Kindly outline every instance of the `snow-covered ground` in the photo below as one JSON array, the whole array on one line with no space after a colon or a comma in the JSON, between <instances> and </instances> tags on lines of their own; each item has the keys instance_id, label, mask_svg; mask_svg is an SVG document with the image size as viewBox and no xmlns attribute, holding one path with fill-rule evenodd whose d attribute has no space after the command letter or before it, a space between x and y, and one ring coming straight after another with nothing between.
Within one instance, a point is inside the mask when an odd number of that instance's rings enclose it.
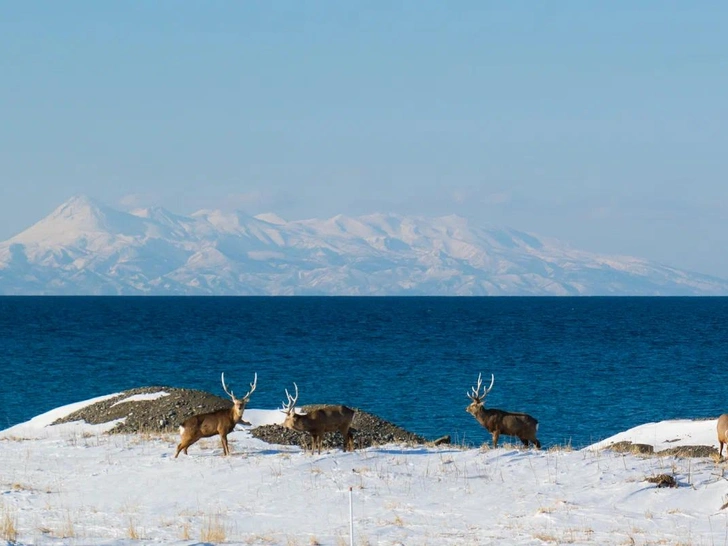
<instances>
[{"instance_id":1,"label":"snow-covered ground","mask_svg":"<svg viewBox=\"0 0 728 546\"><path fill-rule=\"evenodd\" d=\"M219 543L254 545L350 545L350 500L352 501L354 545L607 544L728 545L728 486L726 464L707 458L644 457L598 449L612 442L624 440L655 445L657 449L682 445L717 445L714 421L673 421L640 426L582 450L525 450L507 446L495 450L389 445L348 453L334 450L317 455L303 453L299 448L269 445L255 439L242 427L229 436L233 455L224 458L218 438L203 440L189 448L190 455L173 459L177 436L107 435L103 432L114 425L92 426L80 423L50 426L55 419L81 407L82 403L65 406L0 433L0 542L16 540L20 544L178 544ZM255 425L282 421L281 412L247 409L243 418ZM658 488L644 478L664 473L676 477L678 488ZM484 443L490 436L483 430Z\"/></svg>"}]
</instances>

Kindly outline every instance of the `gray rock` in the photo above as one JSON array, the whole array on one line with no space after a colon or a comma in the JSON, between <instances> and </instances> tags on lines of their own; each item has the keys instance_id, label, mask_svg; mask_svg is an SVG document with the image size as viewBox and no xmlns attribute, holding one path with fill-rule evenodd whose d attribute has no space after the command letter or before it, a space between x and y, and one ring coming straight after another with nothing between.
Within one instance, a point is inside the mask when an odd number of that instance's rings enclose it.
<instances>
[{"instance_id":1,"label":"gray rock","mask_svg":"<svg viewBox=\"0 0 728 546\"><path fill-rule=\"evenodd\" d=\"M84 421L90 424L100 424L124 418L124 422L111 429L108 433L176 433L180 424L187 418L193 415L231 407L231 401L203 391L166 387L143 387L125 391L112 398L89 405L53 423L57 424L76 421ZM425 444L426 439L367 412L358 409L351 426L356 448L393 443ZM289 430L279 425L266 425L250 430L253 436L268 443L282 445L304 445L304 439L311 444L307 434ZM325 434L323 444L325 448L341 448L343 444L341 433ZM152 400L139 400L118 403L132 395L157 393L162 391L169 394ZM301 408L307 412L321 405L310 405Z\"/></svg>"},{"instance_id":2,"label":"gray rock","mask_svg":"<svg viewBox=\"0 0 728 546\"><path fill-rule=\"evenodd\" d=\"M425 444L426 440L422 437L399 427L372 414L357 409L352 424L352 432L356 449L377 445L392 443ZM271 444L286 445L310 446L311 440L308 434L287 429L280 425L266 425L252 429L251 434L255 437ZM323 447L327 449L343 447L343 438L339 432L325 434L323 441ZM301 408L304 412L314 410L322 405L309 405Z\"/></svg>"},{"instance_id":3,"label":"gray rock","mask_svg":"<svg viewBox=\"0 0 728 546\"><path fill-rule=\"evenodd\" d=\"M180 424L187 418L195 414L214 411L231 407L231 401L202 391L167 387L145 387L128 390L115 397L89 405L53 423L57 424L76 421L84 421L90 424L101 424L125 417L125 422L118 424L109 433L152 433L177 432ZM118 403L128 397L139 394L151 394L163 391L170 394L153 400L140 400Z\"/></svg>"}]
</instances>

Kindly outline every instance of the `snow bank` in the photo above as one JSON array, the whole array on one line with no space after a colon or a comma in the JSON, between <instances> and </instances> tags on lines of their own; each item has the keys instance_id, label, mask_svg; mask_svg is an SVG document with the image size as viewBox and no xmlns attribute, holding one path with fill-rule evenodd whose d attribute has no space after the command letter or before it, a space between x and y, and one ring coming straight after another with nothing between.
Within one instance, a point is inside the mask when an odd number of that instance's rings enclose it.
<instances>
[{"instance_id":1,"label":"snow bank","mask_svg":"<svg viewBox=\"0 0 728 546\"><path fill-rule=\"evenodd\" d=\"M717 446L717 419L696 421L690 420L675 420L644 424L623 432L591 445L586 449L604 449L615 443L625 441L652 445L656 451L687 445L698 445Z\"/></svg>"},{"instance_id":2,"label":"snow bank","mask_svg":"<svg viewBox=\"0 0 728 546\"><path fill-rule=\"evenodd\" d=\"M255 439L241 426L229 436L232 455L224 458L218 437L202 440L189 448L190 455L173 458L177 435L102 435L103 427L75 423L51 426L54 420L104 397L56 409L0 433L0 516L13 523L19 544L135 545L141 543L189 545L199 543L288 545L349 544L349 499L353 504L354 544L521 545L556 544L725 544L728 531L726 464L707 458L646 457L600 449L620 440L653 444L657 450L678 445L716 445L713 421L669 421L638 426L577 452L566 449L528 450L506 445L496 449L463 449L453 446L407 448L393 444L349 453L333 450L312 456L297 447L269 445ZM249 409L243 417L256 425L282 422L281 411ZM673 476L679 487L662 489L645 479L663 473Z\"/></svg>"}]
</instances>

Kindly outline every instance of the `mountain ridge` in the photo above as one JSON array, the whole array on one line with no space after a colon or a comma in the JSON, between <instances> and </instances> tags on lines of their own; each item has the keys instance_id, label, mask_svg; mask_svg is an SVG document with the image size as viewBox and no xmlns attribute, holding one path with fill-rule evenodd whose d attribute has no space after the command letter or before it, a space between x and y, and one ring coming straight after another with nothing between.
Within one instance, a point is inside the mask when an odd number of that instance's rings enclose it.
<instances>
[{"instance_id":1,"label":"mountain ridge","mask_svg":"<svg viewBox=\"0 0 728 546\"><path fill-rule=\"evenodd\" d=\"M474 226L467 219L454 215L433 218L376 213L355 217L337 215L331 218L288 221L271 212L254 216L241 212L226 213L216 210L201 210L184 217L157 206L123 213L83 195L72 197L40 221L0 244L0 294L93 295L426 295L454 296L675 295L728 295L728 280L686 271L634 257L603 255L576 249L560 241L509 228Z\"/></svg>"}]
</instances>

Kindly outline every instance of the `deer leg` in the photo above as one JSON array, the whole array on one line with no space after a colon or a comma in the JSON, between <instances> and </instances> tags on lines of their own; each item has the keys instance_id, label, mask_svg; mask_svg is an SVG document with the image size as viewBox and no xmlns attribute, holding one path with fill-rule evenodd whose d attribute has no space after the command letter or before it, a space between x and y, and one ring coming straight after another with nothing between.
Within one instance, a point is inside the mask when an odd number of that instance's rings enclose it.
<instances>
[{"instance_id":1,"label":"deer leg","mask_svg":"<svg viewBox=\"0 0 728 546\"><path fill-rule=\"evenodd\" d=\"M524 438L520 438L525 447L528 447L529 445L529 440Z\"/></svg>"},{"instance_id":2,"label":"deer leg","mask_svg":"<svg viewBox=\"0 0 728 546\"><path fill-rule=\"evenodd\" d=\"M533 442L535 446L537 449L541 449L541 445L540 441L537 440L539 439L534 439Z\"/></svg>"},{"instance_id":3,"label":"deer leg","mask_svg":"<svg viewBox=\"0 0 728 546\"><path fill-rule=\"evenodd\" d=\"M719 453L719 458L722 458L722 454L724 443L725 442L719 441L719 448L720 446Z\"/></svg>"},{"instance_id":4,"label":"deer leg","mask_svg":"<svg viewBox=\"0 0 728 546\"><path fill-rule=\"evenodd\" d=\"M181 443L177 446L177 450L175 456L176 459L180 452L184 452L185 455L188 455L188 448L195 442L189 442L187 443Z\"/></svg>"},{"instance_id":5,"label":"deer leg","mask_svg":"<svg viewBox=\"0 0 728 546\"><path fill-rule=\"evenodd\" d=\"M175 456L176 459L181 451L183 451L187 456L188 454L187 449L194 442L189 440L190 439L184 439L178 444Z\"/></svg>"},{"instance_id":6,"label":"deer leg","mask_svg":"<svg viewBox=\"0 0 728 546\"><path fill-rule=\"evenodd\" d=\"M339 430L342 436L343 443L342 448L344 452L348 451L348 427L346 426L342 426Z\"/></svg>"},{"instance_id":7,"label":"deer leg","mask_svg":"<svg viewBox=\"0 0 728 546\"><path fill-rule=\"evenodd\" d=\"M223 453L225 456L229 455L229 449L227 439L227 435L225 434L220 434L222 446L223 448Z\"/></svg>"},{"instance_id":8,"label":"deer leg","mask_svg":"<svg viewBox=\"0 0 728 546\"><path fill-rule=\"evenodd\" d=\"M492 434L493 444L493 448L497 448L497 445L500 433L499 430L495 430Z\"/></svg>"}]
</instances>

